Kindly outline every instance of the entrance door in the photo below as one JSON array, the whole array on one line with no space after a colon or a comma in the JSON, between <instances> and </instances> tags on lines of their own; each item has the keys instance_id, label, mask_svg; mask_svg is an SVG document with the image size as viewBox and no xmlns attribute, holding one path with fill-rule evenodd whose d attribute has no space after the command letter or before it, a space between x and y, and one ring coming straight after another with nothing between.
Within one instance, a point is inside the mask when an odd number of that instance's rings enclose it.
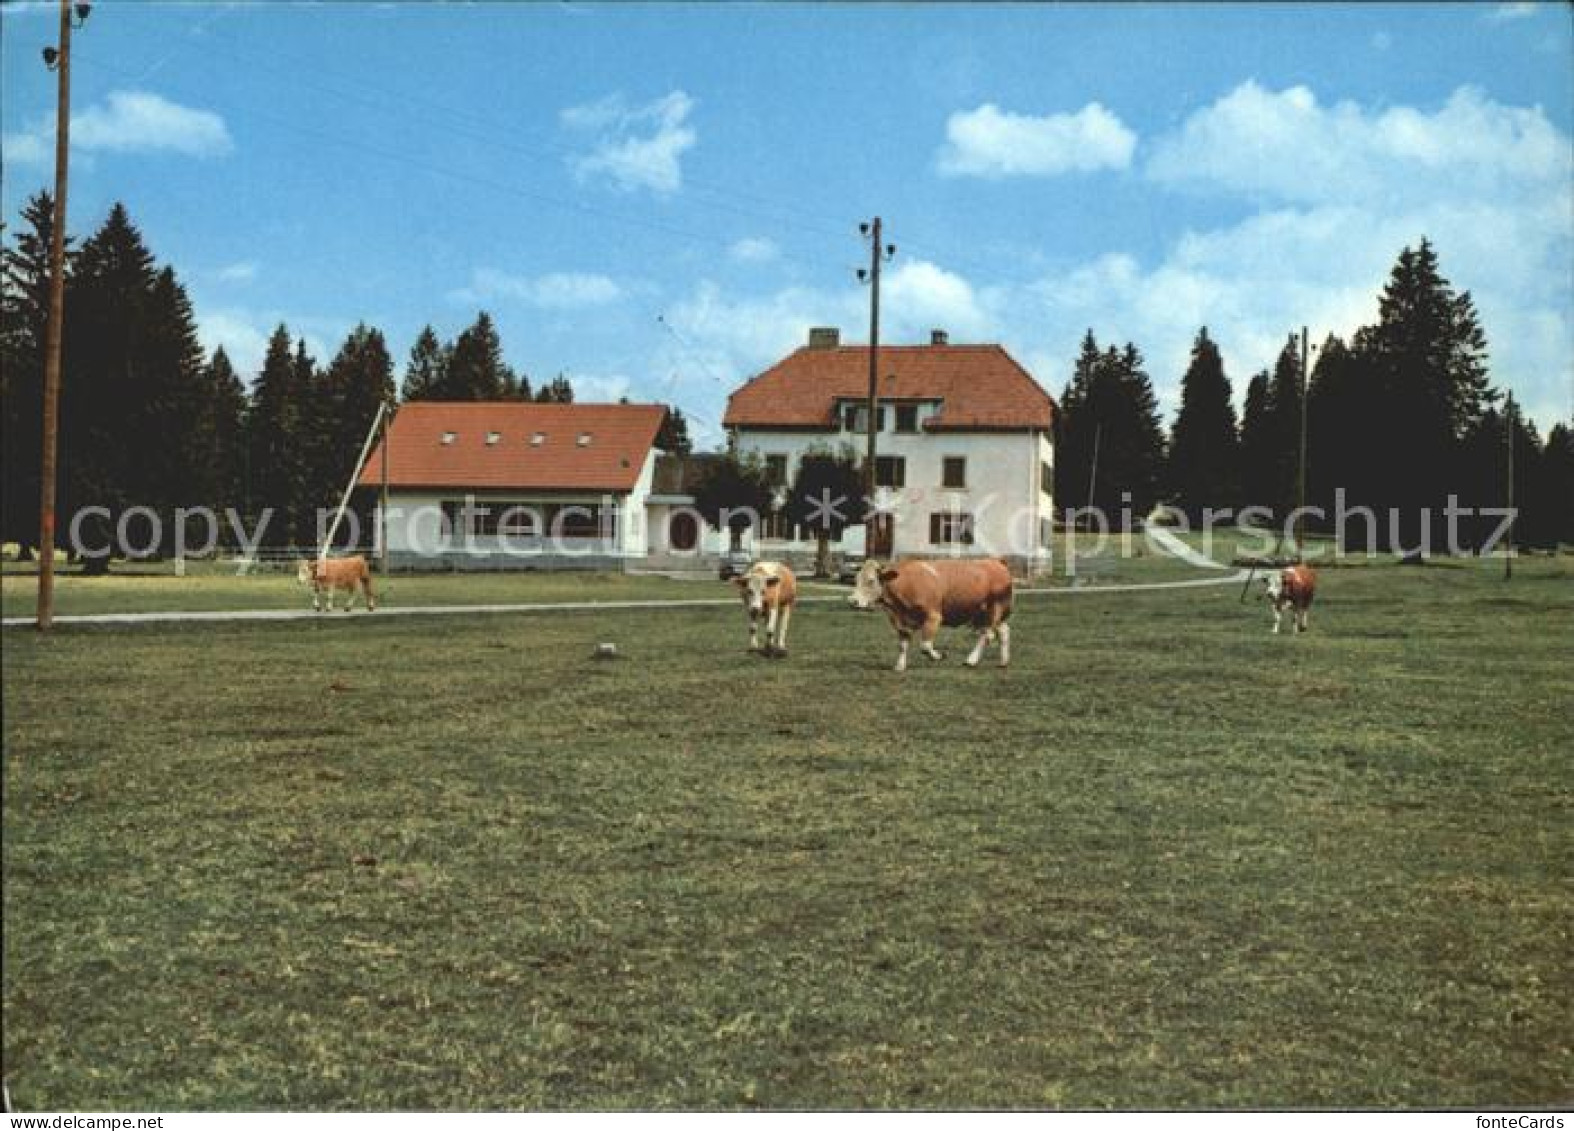
<instances>
[{"instance_id":1,"label":"entrance door","mask_svg":"<svg viewBox=\"0 0 1574 1131\"><path fill-rule=\"evenodd\" d=\"M880 513L873 516L868 525L868 540L867 557L887 559L891 556L894 543L894 516L888 513Z\"/></svg>"},{"instance_id":2,"label":"entrance door","mask_svg":"<svg viewBox=\"0 0 1574 1131\"><path fill-rule=\"evenodd\" d=\"M694 515L685 511L679 511L673 515L669 527L669 547L675 551L686 552L694 549L698 539L698 524Z\"/></svg>"}]
</instances>

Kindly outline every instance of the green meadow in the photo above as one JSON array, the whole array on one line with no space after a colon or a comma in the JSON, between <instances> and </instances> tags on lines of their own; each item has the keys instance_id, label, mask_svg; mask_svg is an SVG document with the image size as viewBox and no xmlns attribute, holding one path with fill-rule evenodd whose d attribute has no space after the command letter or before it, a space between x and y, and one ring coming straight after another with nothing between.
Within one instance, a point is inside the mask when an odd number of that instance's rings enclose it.
<instances>
[{"instance_id":1,"label":"green meadow","mask_svg":"<svg viewBox=\"0 0 1574 1131\"><path fill-rule=\"evenodd\" d=\"M800 609L786 660L749 657L741 609L714 607L421 617L343 616L296 622L4 631L4 1080L19 1110L297 1110L1454 1107L1565 1105L1574 1090L1571 803L1574 799L1574 559L1523 559L1505 583L1499 562L1325 570L1310 634L1272 637L1267 609L1234 586L1128 593L1023 594L1014 615L1014 666L964 669L965 633L944 633L945 661L894 674L895 639L882 618L825 602ZM68 579L60 609L300 605L291 579ZM556 577L395 579L390 601L439 587L455 601L726 596L719 583ZM6 613L29 612L29 578L6 577ZM621 659L592 659L599 641L616 641ZM1130 577L1155 578L1171 567L1139 562Z\"/></svg>"}]
</instances>

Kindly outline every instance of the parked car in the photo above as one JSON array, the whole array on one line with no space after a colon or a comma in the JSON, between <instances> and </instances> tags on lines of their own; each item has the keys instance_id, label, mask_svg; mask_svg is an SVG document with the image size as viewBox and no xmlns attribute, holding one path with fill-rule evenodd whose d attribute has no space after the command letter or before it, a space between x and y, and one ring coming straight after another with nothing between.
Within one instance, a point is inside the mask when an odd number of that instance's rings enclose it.
<instances>
[{"instance_id":1,"label":"parked car","mask_svg":"<svg viewBox=\"0 0 1574 1131\"><path fill-rule=\"evenodd\" d=\"M754 559L748 551L739 549L725 552L721 558L719 570L719 578L724 581L745 574L753 564Z\"/></svg>"},{"instance_id":2,"label":"parked car","mask_svg":"<svg viewBox=\"0 0 1574 1131\"><path fill-rule=\"evenodd\" d=\"M836 577L839 582L846 584L852 584L864 562L864 556L859 554L846 554L841 557L836 569Z\"/></svg>"}]
</instances>

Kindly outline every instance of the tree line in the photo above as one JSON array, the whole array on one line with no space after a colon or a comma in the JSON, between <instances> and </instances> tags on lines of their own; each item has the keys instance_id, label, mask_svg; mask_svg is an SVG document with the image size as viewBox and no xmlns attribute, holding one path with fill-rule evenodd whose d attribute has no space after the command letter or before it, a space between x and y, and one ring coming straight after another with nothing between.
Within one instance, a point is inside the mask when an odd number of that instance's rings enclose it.
<instances>
[{"instance_id":1,"label":"tree line","mask_svg":"<svg viewBox=\"0 0 1574 1131\"><path fill-rule=\"evenodd\" d=\"M172 267L158 262L123 206L116 203L100 228L80 244L67 239L56 504L64 536L72 516L84 514L78 533L86 546L108 545L129 508L147 507L167 518L178 510L234 508L250 529L271 508L266 542L314 545L318 508L336 505L380 404L424 400L500 400L572 403L573 383L562 373L533 389L529 378L508 366L494 322L484 311L451 342L442 342L429 325L418 335L397 388L394 363L381 330L358 324L325 365L282 323L270 336L262 366L249 387L222 346L204 353L189 295ZM42 191L27 201L0 254L0 535L29 557L38 545L42 398L53 210L51 195ZM686 454L690 446L686 419L671 407L657 444ZM175 536L165 521L166 544Z\"/></svg>"},{"instance_id":2,"label":"tree line","mask_svg":"<svg viewBox=\"0 0 1574 1131\"><path fill-rule=\"evenodd\" d=\"M1441 545L1445 508L1480 510L1506 506L1510 428L1513 436L1517 544L1547 547L1574 541L1574 434L1568 422L1557 422L1544 437L1490 382L1486 339L1468 291L1457 291L1442 274L1435 249L1426 239L1401 251L1380 297L1378 322L1358 329L1348 342L1333 334L1305 351L1316 356L1307 381L1298 337L1289 336L1273 364L1248 379L1239 418L1219 349L1202 327L1194 340L1175 418L1166 437L1145 363L1135 345L1100 347L1090 329L1060 400L1056 423L1056 497L1062 511L1091 505L1114 517L1126 509L1139 518L1160 502L1170 504L1198 524L1207 512L1258 507L1281 522L1298 506L1302 412L1306 413L1306 505L1320 510L1306 526L1331 530L1336 518L1366 508L1378 519L1348 518L1336 533L1353 547L1406 549L1421 546L1429 511L1433 546ZM1500 525L1495 517L1478 516L1459 523L1464 545L1480 545Z\"/></svg>"}]
</instances>

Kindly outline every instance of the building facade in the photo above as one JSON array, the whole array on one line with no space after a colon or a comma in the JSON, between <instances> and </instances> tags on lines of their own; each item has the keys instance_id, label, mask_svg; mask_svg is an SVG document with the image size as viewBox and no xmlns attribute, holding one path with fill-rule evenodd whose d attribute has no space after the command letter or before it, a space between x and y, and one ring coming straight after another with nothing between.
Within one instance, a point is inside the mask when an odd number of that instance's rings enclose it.
<instances>
[{"instance_id":1,"label":"building facade","mask_svg":"<svg viewBox=\"0 0 1574 1131\"><path fill-rule=\"evenodd\" d=\"M1053 526L1053 401L1028 372L998 345L953 345L937 330L928 345L880 347L875 420L877 517L873 545L866 545L862 515L855 515L838 548L843 553L879 556L1001 556L1028 573L1049 568ZM841 346L837 330L819 329L810 332L809 343L732 393L724 422L736 451L760 456L784 499L807 451L846 450L863 464L868 441L868 346ZM813 549L809 533L772 517L756 540L756 553L793 556Z\"/></svg>"},{"instance_id":2,"label":"building facade","mask_svg":"<svg viewBox=\"0 0 1574 1131\"><path fill-rule=\"evenodd\" d=\"M647 506L659 453L654 444L666 411L660 405L539 404L527 402L412 402L403 406L363 467L356 486L378 492L372 546L395 568L617 568L646 557L648 541Z\"/></svg>"}]
</instances>

